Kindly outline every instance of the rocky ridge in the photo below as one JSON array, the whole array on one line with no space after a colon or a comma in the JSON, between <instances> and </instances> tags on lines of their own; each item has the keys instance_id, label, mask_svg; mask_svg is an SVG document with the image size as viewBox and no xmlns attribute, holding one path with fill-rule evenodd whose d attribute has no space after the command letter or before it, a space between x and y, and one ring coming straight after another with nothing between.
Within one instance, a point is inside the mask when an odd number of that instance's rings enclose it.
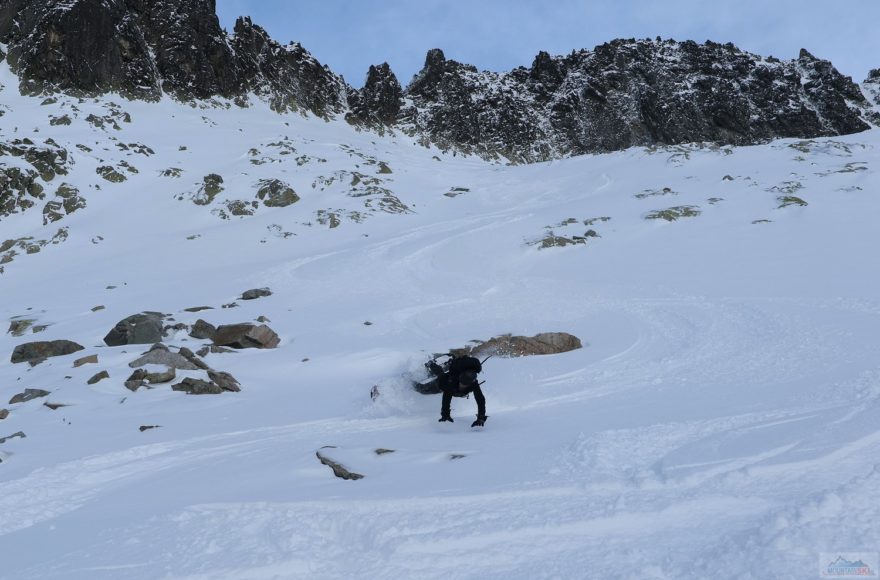
<instances>
[{"instance_id":1,"label":"rocky ridge","mask_svg":"<svg viewBox=\"0 0 880 580\"><path fill-rule=\"evenodd\" d=\"M504 73L487 72L446 58L440 49L429 50L425 65L404 90L387 63L370 67L364 87L355 90L295 42L282 47L248 18L239 18L231 35L220 27L214 0L49 0L8 0L0 10L0 41L8 46L8 61L20 78L21 92L36 95L60 91L85 97L114 92L131 99L157 100L165 93L183 101L226 99L245 107L251 94L268 101L276 111L296 110L324 117L344 116L352 124L375 130L396 128L445 149L516 162L530 162L645 145L702 142L746 145L781 137L811 138L860 132L880 122L880 116L855 82L839 73L831 63L802 50L797 60L786 61L747 53L730 44L622 39L560 57L539 52L531 66ZM869 94L877 80L864 83Z\"/></svg>"}]
</instances>

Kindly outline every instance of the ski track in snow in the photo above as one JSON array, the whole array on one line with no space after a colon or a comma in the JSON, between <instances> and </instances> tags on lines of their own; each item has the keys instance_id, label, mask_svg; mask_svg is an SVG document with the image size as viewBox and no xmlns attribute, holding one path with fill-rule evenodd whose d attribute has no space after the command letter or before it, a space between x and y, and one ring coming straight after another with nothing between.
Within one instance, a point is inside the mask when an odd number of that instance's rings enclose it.
<instances>
[{"instance_id":1,"label":"ski track in snow","mask_svg":"<svg viewBox=\"0 0 880 580\"><path fill-rule=\"evenodd\" d=\"M356 133L344 124L270 113L260 104L249 110L192 109L172 103L125 103L134 120L119 132L93 129L82 120L90 112L107 114L105 104L66 99L49 106L17 95L5 64L0 75L9 112L0 119L3 138L50 136L71 151L70 174L56 179L79 184L88 207L43 229L38 208L3 219L1 241L70 227L70 240L34 255L16 255L2 276L5 318L27 315L51 324L43 336L76 340L92 348L117 320L141 310L161 309L190 324L200 316L226 324L267 315L284 340L277 351L208 356L208 363L239 378L243 392L202 399L163 391L128 393L119 384L136 349L98 350L113 381L84 386L98 368L72 369L67 357L28 369L0 362L3 398L28 387L51 386L51 400L73 406L50 412L39 401L16 406L0 426L0 438L23 429L29 437L9 440L0 447L0 578L243 578L807 578L816 576L819 552L880 551L880 364L878 279L871 266L877 243L876 131L796 145L790 140L721 154L707 149L635 150L508 168L414 146L406 136ZM440 401L411 392L405 378L418 375L427 354L506 332L529 334L566 330L583 338L584 349L556 356L492 360L485 369L490 420L484 430L469 430L474 401L454 401L455 424L436 424ZM302 194L300 203L225 222L177 194L191 193L203 175L223 169L227 194L245 196L257 179L278 176ZM332 228L315 225L318 210L365 212L364 202L337 183L319 191L310 185L338 170L372 175L369 157L395 168L381 183L414 210L397 216L379 212ZM290 134L289 145L312 162L251 164L250 147L271 159L270 143ZM529 245L543 235L580 236L596 217L599 236L574 247L539 249ZM125 184L96 183L95 167L126 160L140 166ZM644 220L650 210L699 204L701 216L673 223ZM797 181L810 206L779 209L776 186ZM314 455L322 447L365 479L340 481ZM270 286L274 296L223 310L243 289ZM155 156L125 156L108 137L154 147ZM71 127L49 127L47 115L69 113L80 108ZM155 177L171 165L186 170L180 181ZM219 307L190 317L180 310L198 303ZM149 227L117 220L121 206ZM25 340L0 336L3 353ZM850 157L867 168L839 172ZM374 405L366 395L378 383L383 394ZM2 164L25 167L24 160L3 158ZM137 434L145 422L163 428ZM89 155L74 145L95 142Z\"/></svg>"}]
</instances>

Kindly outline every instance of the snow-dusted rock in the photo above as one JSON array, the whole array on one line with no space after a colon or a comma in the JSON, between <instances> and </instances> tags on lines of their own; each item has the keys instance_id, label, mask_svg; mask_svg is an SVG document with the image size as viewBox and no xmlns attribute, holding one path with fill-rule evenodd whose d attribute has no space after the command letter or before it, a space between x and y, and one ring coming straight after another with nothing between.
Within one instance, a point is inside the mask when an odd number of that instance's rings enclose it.
<instances>
[{"instance_id":1,"label":"snow-dusted rock","mask_svg":"<svg viewBox=\"0 0 880 580\"><path fill-rule=\"evenodd\" d=\"M130 316L117 323L104 339L104 343L110 346L119 346L129 344L152 344L161 342L164 335L163 321L166 315L156 312L146 312Z\"/></svg>"}]
</instances>

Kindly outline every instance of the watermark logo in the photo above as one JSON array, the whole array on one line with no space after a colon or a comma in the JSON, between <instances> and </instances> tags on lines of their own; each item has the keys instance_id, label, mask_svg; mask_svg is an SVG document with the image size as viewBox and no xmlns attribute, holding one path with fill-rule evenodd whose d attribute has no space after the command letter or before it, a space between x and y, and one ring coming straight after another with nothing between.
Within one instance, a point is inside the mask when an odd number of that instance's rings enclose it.
<instances>
[{"instance_id":1,"label":"watermark logo","mask_svg":"<svg viewBox=\"0 0 880 580\"><path fill-rule=\"evenodd\" d=\"M819 558L820 574L821 578L840 578L844 579L859 578L878 578L878 560L880 560L880 554L873 552L852 552L850 553L822 553Z\"/></svg>"}]
</instances>

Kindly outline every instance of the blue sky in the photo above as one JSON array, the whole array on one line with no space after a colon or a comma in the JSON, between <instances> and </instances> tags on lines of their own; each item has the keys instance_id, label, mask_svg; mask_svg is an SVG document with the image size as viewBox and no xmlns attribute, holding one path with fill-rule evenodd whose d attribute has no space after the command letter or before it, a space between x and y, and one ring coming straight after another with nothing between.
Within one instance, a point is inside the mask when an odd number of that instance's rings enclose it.
<instances>
[{"instance_id":1,"label":"blue sky","mask_svg":"<svg viewBox=\"0 0 880 580\"><path fill-rule=\"evenodd\" d=\"M428 48L442 48L447 57L488 70L506 71L519 66L529 66L539 49L561 55L580 48L591 48L613 38L661 37L682 40L732 42L747 51L786 59L795 58L802 46L818 57L830 59L841 72L861 83L870 69L880 67L880 0L848 0L836 3L825 0L728 0L716 1L686 0L554 0L550 1L486 0L216 0L221 24L231 32L236 16L248 15L280 42L297 41L355 87L361 87L369 65L387 61L405 86L422 66Z\"/></svg>"}]
</instances>

